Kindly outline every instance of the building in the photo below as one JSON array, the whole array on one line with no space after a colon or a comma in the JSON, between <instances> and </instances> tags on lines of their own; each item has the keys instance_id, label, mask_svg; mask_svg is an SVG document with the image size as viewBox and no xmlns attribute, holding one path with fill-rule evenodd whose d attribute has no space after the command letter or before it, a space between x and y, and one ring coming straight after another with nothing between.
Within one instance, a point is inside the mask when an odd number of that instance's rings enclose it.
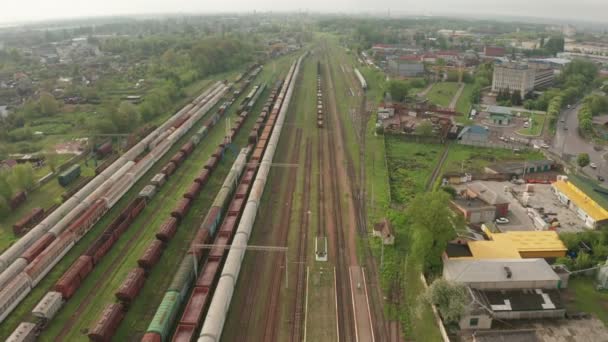
<instances>
[{"instance_id":1,"label":"building","mask_svg":"<svg viewBox=\"0 0 608 342\"><path fill-rule=\"evenodd\" d=\"M512 92L518 90L523 99L523 97L534 89L535 79L535 73L533 69L524 64L511 63L507 63L502 65L495 65L493 73L492 88L492 92L507 91Z\"/></svg>"},{"instance_id":2,"label":"building","mask_svg":"<svg viewBox=\"0 0 608 342\"><path fill-rule=\"evenodd\" d=\"M384 245L393 245L395 238L392 227L389 220L385 218L380 222L374 225L373 235L382 239Z\"/></svg>"},{"instance_id":3,"label":"building","mask_svg":"<svg viewBox=\"0 0 608 342\"><path fill-rule=\"evenodd\" d=\"M536 89L541 89L551 86L555 80L554 70L542 63L532 63L528 64L516 63L506 63L501 65L495 65L493 74L492 89L493 92L506 91L512 92L518 90L523 100L526 94Z\"/></svg>"},{"instance_id":4,"label":"building","mask_svg":"<svg viewBox=\"0 0 608 342\"><path fill-rule=\"evenodd\" d=\"M461 329L490 329L494 318L501 321L510 320L533 319L545 319L547 318L558 319L565 317L565 308L558 290L532 289L504 290L480 290L467 288L470 302L460 320L459 325Z\"/></svg>"},{"instance_id":5,"label":"building","mask_svg":"<svg viewBox=\"0 0 608 342\"><path fill-rule=\"evenodd\" d=\"M546 159L547 160L539 160L520 162L506 162L493 164L485 167L484 170L486 173L493 174L503 174L508 175L512 177L515 176L519 177L525 174L544 172L548 172L555 168L556 165L554 161Z\"/></svg>"},{"instance_id":6,"label":"building","mask_svg":"<svg viewBox=\"0 0 608 342\"><path fill-rule=\"evenodd\" d=\"M608 223L608 211L601 206L594 200L586 194L569 180L566 176L560 176L556 182L552 183L552 189L558 198L560 202L567 206L579 216L584 222L587 227L594 229L599 227Z\"/></svg>"},{"instance_id":7,"label":"building","mask_svg":"<svg viewBox=\"0 0 608 342\"><path fill-rule=\"evenodd\" d=\"M506 54L506 49L501 47L497 47L485 46L484 47L483 53L485 57L504 57Z\"/></svg>"},{"instance_id":8,"label":"building","mask_svg":"<svg viewBox=\"0 0 608 342\"><path fill-rule=\"evenodd\" d=\"M495 213L496 217L504 217L508 215L509 207L509 201L499 194L489 188L480 182L474 182L467 185L466 192L466 196L469 198L477 198L486 203L490 205L495 207Z\"/></svg>"},{"instance_id":9,"label":"building","mask_svg":"<svg viewBox=\"0 0 608 342\"><path fill-rule=\"evenodd\" d=\"M477 260L488 259L518 259L543 258L550 262L558 258L566 255L567 249L555 231L510 231L502 233L491 232L487 225L482 225L483 232L488 236L488 240L470 241L457 241L449 243L443 256L444 262L453 259L473 259Z\"/></svg>"},{"instance_id":10,"label":"building","mask_svg":"<svg viewBox=\"0 0 608 342\"><path fill-rule=\"evenodd\" d=\"M393 59L388 61L388 69L391 74L401 77L418 77L424 75L424 66L419 56L413 55L409 55L407 56L402 56L397 59Z\"/></svg>"},{"instance_id":11,"label":"building","mask_svg":"<svg viewBox=\"0 0 608 342\"><path fill-rule=\"evenodd\" d=\"M476 224L487 222L493 222L496 218L496 209L494 206L487 203L483 201L478 198L469 198L463 197L458 197L450 201L453 208L462 213L465 218L469 223Z\"/></svg>"},{"instance_id":12,"label":"building","mask_svg":"<svg viewBox=\"0 0 608 342\"><path fill-rule=\"evenodd\" d=\"M493 106L489 105L485 110L489 115L490 118L495 125L510 125L513 120L514 115L510 107L497 106Z\"/></svg>"},{"instance_id":13,"label":"building","mask_svg":"<svg viewBox=\"0 0 608 342\"><path fill-rule=\"evenodd\" d=\"M535 259L494 259L482 260L470 259L460 260L456 259L448 260L443 264L443 279L453 282L460 283L474 289L483 290L494 290L499 289L503 290L524 289L557 289L564 288L561 278L549 264L542 258Z\"/></svg>"},{"instance_id":14,"label":"building","mask_svg":"<svg viewBox=\"0 0 608 342\"><path fill-rule=\"evenodd\" d=\"M489 131L486 127L478 125L473 125L469 126L463 128L462 131L458 134L457 139L465 143L487 143L489 135Z\"/></svg>"}]
</instances>

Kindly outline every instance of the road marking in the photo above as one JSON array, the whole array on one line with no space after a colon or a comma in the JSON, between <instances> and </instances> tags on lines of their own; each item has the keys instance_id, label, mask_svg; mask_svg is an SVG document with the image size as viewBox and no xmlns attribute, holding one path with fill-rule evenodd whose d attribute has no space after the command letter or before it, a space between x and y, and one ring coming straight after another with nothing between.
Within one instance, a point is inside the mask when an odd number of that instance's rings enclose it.
<instances>
[{"instance_id":1,"label":"road marking","mask_svg":"<svg viewBox=\"0 0 608 342\"><path fill-rule=\"evenodd\" d=\"M365 291L365 295L367 304L368 316L370 324L370 328L372 337L372 342L375 342L374 330L373 327L371 315L371 311L369 303L369 299L368 294L366 280L364 269L365 268L361 268L361 272L363 276L364 287Z\"/></svg>"},{"instance_id":2,"label":"road marking","mask_svg":"<svg viewBox=\"0 0 608 342\"><path fill-rule=\"evenodd\" d=\"M305 308L305 315L304 332L304 336L303 340L306 341L307 339L307 325L308 305L308 293L309 273L309 266L307 266L306 281L306 288L305 303L306 301Z\"/></svg>"},{"instance_id":3,"label":"road marking","mask_svg":"<svg viewBox=\"0 0 608 342\"><path fill-rule=\"evenodd\" d=\"M356 313L357 309L355 304L354 293L355 290L353 288L352 274L351 267L349 267L349 279L351 291L351 299L353 307L353 317L355 329L355 341L359 341L358 334L358 327L356 323L357 321Z\"/></svg>"},{"instance_id":4,"label":"road marking","mask_svg":"<svg viewBox=\"0 0 608 342\"><path fill-rule=\"evenodd\" d=\"M336 321L336 325L337 341L339 342L340 340L339 328L338 309L337 290L337 284L335 267L334 265L334 280L335 300L335 305Z\"/></svg>"}]
</instances>

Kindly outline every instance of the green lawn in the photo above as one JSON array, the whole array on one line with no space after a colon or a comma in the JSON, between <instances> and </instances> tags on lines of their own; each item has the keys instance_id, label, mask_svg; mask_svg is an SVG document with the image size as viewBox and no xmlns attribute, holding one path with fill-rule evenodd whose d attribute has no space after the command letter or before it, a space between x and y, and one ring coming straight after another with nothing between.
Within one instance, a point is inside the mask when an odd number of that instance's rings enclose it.
<instances>
[{"instance_id":1,"label":"green lawn","mask_svg":"<svg viewBox=\"0 0 608 342\"><path fill-rule=\"evenodd\" d=\"M518 131L519 134L531 136L537 136L541 134L545 121L545 115L541 114L531 113L529 115L531 119L531 123L528 128L523 128Z\"/></svg>"},{"instance_id":2,"label":"green lawn","mask_svg":"<svg viewBox=\"0 0 608 342\"><path fill-rule=\"evenodd\" d=\"M432 103L442 107L448 107L452 99L456 93L459 87L459 84L455 82L442 82L440 83L436 83L431 90L427 95L428 100Z\"/></svg>"},{"instance_id":3,"label":"green lawn","mask_svg":"<svg viewBox=\"0 0 608 342\"><path fill-rule=\"evenodd\" d=\"M545 158L540 151L530 150L523 151L516 153L509 149L503 149L480 147L456 144L450 146L450 151L442 169L442 173L449 172L483 172L484 167L497 162L504 161L537 160Z\"/></svg>"},{"instance_id":4,"label":"green lawn","mask_svg":"<svg viewBox=\"0 0 608 342\"><path fill-rule=\"evenodd\" d=\"M566 306L568 310L586 312L592 314L604 322L605 325L608 326L608 291L599 291L595 289L596 283L594 278L581 276L574 278L570 278L567 291L566 289Z\"/></svg>"},{"instance_id":5,"label":"green lawn","mask_svg":"<svg viewBox=\"0 0 608 342\"><path fill-rule=\"evenodd\" d=\"M465 84L465 86L461 95L457 102L456 106L456 110L463 115L464 118L468 118L468 116L471 110L472 105L471 100L471 96L473 88L473 84Z\"/></svg>"}]
</instances>

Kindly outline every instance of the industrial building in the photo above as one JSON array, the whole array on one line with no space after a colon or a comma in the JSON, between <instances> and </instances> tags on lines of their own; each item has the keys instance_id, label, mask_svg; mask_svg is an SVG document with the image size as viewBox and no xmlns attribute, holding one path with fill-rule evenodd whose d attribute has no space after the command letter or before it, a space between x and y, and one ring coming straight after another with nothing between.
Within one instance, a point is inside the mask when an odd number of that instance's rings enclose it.
<instances>
[{"instance_id":1,"label":"industrial building","mask_svg":"<svg viewBox=\"0 0 608 342\"><path fill-rule=\"evenodd\" d=\"M553 160L546 159L544 160L538 160L519 162L506 162L493 164L485 167L484 170L486 173L493 174L503 174L511 176L522 176L525 174L535 173L546 172L550 171L555 168L556 164Z\"/></svg>"},{"instance_id":2,"label":"industrial building","mask_svg":"<svg viewBox=\"0 0 608 342\"><path fill-rule=\"evenodd\" d=\"M558 180L552 184L552 189L561 203L565 205L577 214L584 222L586 227L593 229L597 228L602 225L608 223L608 211L601 206L594 200L586 194L569 180L566 176L558 176Z\"/></svg>"},{"instance_id":3,"label":"industrial building","mask_svg":"<svg viewBox=\"0 0 608 342\"><path fill-rule=\"evenodd\" d=\"M482 225L482 229L487 236L489 240L469 241L465 241L461 240L449 243L443 257L444 261L455 259L474 259L478 260L489 259L500 259L541 258L551 261L566 255L567 249L555 231L510 231L502 233L492 232L486 225Z\"/></svg>"},{"instance_id":4,"label":"industrial building","mask_svg":"<svg viewBox=\"0 0 608 342\"><path fill-rule=\"evenodd\" d=\"M388 61L388 69L389 73L399 77L416 77L424 75L424 66L419 56L402 56L397 59L393 59Z\"/></svg>"}]
</instances>

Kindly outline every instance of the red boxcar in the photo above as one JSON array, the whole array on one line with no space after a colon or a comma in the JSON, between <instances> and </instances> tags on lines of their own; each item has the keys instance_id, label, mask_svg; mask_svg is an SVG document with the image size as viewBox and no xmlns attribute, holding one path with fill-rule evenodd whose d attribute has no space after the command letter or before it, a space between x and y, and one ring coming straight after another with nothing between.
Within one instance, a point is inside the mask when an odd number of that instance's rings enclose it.
<instances>
[{"instance_id":1,"label":"red boxcar","mask_svg":"<svg viewBox=\"0 0 608 342\"><path fill-rule=\"evenodd\" d=\"M205 265L202 271L199 275L195 283L195 287L206 287L208 288L214 285L215 279L218 274L219 266L219 262L215 261L209 260Z\"/></svg>"},{"instance_id":2,"label":"red boxcar","mask_svg":"<svg viewBox=\"0 0 608 342\"><path fill-rule=\"evenodd\" d=\"M191 199L187 198L182 198L178 203L171 213L171 215L180 221L184 218L190 208L191 203Z\"/></svg>"},{"instance_id":3,"label":"red boxcar","mask_svg":"<svg viewBox=\"0 0 608 342\"><path fill-rule=\"evenodd\" d=\"M20 256L27 260L28 263L30 263L48 246L54 241L56 237L51 233L46 233L33 244Z\"/></svg>"},{"instance_id":4,"label":"red boxcar","mask_svg":"<svg viewBox=\"0 0 608 342\"><path fill-rule=\"evenodd\" d=\"M158 239L164 242L168 242L174 235L176 231L177 227L178 221L175 217L169 217L169 218L165 220L159 229L156 235L157 239Z\"/></svg>"},{"instance_id":5,"label":"red boxcar","mask_svg":"<svg viewBox=\"0 0 608 342\"><path fill-rule=\"evenodd\" d=\"M245 178L242 183L238 186L236 191L235 194L235 198L240 199L245 198L249 189L249 182L245 182Z\"/></svg>"},{"instance_id":6,"label":"red boxcar","mask_svg":"<svg viewBox=\"0 0 608 342\"><path fill-rule=\"evenodd\" d=\"M211 232L215 232L216 224L221 216L221 208L215 206L209 209L209 211L203 222L201 224L199 229L207 229Z\"/></svg>"},{"instance_id":7,"label":"red boxcar","mask_svg":"<svg viewBox=\"0 0 608 342\"><path fill-rule=\"evenodd\" d=\"M264 149L263 147L256 147L256 148L253 153L251 159L253 161L259 162L262 160Z\"/></svg>"},{"instance_id":8,"label":"red boxcar","mask_svg":"<svg viewBox=\"0 0 608 342\"><path fill-rule=\"evenodd\" d=\"M224 147L222 146L218 146L212 154L213 157L218 158L222 156L223 155Z\"/></svg>"},{"instance_id":9,"label":"red boxcar","mask_svg":"<svg viewBox=\"0 0 608 342\"><path fill-rule=\"evenodd\" d=\"M210 175L210 171L209 170L205 168L199 174L195 180L197 182L203 186L205 185L208 180Z\"/></svg>"},{"instance_id":10,"label":"red boxcar","mask_svg":"<svg viewBox=\"0 0 608 342\"><path fill-rule=\"evenodd\" d=\"M255 175L255 170L247 170L244 175L242 179L242 183L245 184L249 184L253 183Z\"/></svg>"},{"instance_id":11,"label":"red boxcar","mask_svg":"<svg viewBox=\"0 0 608 342\"><path fill-rule=\"evenodd\" d=\"M175 121L172 127L176 128L176 129L178 128L185 122L190 118L190 115L184 115Z\"/></svg>"},{"instance_id":12,"label":"red boxcar","mask_svg":"<svg viewBox=\"0 0 608 342\"><path fill-rule=\"evenodd\" d=\"M221 246L228 245L229 239L229 237L225 235L219 234L218 233L218 237L215 242L215 246L211 249L208 256L208 260L212 260L216 261L221 260L226 250L225 247Z\"/></svg>"},{"instance_id":13,"label":"red boxcar","mask_svg":"<svg viewBox=\"0 0 608 342\"><path fill-rule=\"evenodd\" d=\"M183 194L183 197L186 198L193 200L197 197L200 192L202 187L201 183L194 181L188 189L186 193Z\"/></svg>"},{"instance_id":14,"label":"red boxcar","mask_svg":"<svg viewBox=\"0 0 608 342\"><path fill-rule=\"evenodd\" d=\"M160 334L153 332L149 332L145 334L144 335L140 341L141 342L162 342L162 338Z\"/></svg>"},{"instance_id":15,"label":"red boxcar","mask_svg":"<svg viewBox=\"0 0 608 342\"><path fill-rule=\"evenodd\" d=\"M160 173L164 173L167 178L173 174L175 172L176 166L173 162L169 162L161 169Z\"/></svg>"},{"instance_id":16,"label":"red boxcar","mask_svg":"<svg viewBox=\"0 0 608 342\"><path fill-rule=\"evenodd\" d=\"M94 264L97 264L109 250L117 240L117 236L112 232L106 232L94 241L89 248L85 251L84 255L91 256Z\"/></svg>"},{"instance_id":17,"label":"red boxcar","mask_svg":"<svg viewBox=\"0 0 608 342\"><path fill-rule=\"evenodd\" d=\"M144 275L144 269L139 267L130 271L126 278L121 285L115 295L122 302L127 305L131 303L135 299L139 293L143 285L145 280Z\"/></svg>"},{"instance_id":18,"label":"red boxcar","mask_svg":"<svg viewBox=\"0 0 608 342\"><path fill-rule=\"evenodd\" d=\"M242 198L236 198L232 200L228 209L228 215L237 216L240 214L245 202L245 198L241 197Z\"/></svg>"},{"instance_id":19,"label":"red boxcar","mask_svg":"<svg viewBox=\"0 0 608 342\"><path fill-rule=\"evenodd\" d=\"M97 148L96 153L97 159L103 159L104 157L112 152L112 143L113 142L109 141L102 144L102 145Z\"/></svg>"},{"instance_id":20,"label":"red boxcar","mask_svg":"<svg viewBox=\"0 0 608 342\"><path fill-rule=\"evenodd\" d=\"M31 228L38 223L44 218L44 208L33 208L27 215L18 221L13 225L13 230L16 235L21 234L26 229Z\"/></svg>"},{"instance_id":21,"label":"red boxcar","mask_svg":"<svg viewBox=\"0 0 608 342\"><path fill-rule=\"evenodd\" d=\"M185 324L193 326L196 326L202 317L204 309L208 302L210 298L209 293L209 289L205 287L195 287L193 290L189 300L188 301L180 321L180 324Z\"/></svg>"},{"instance_id":22,"label":"red boxcar","mask_svg":"<svg viewBox=\"0 0 608 342\"><path fill-rule=\"evenodd\" d=\"M69 299L80 286L85 277L93 270L93 262L90 256L83 255L76 260L57 282L54 287L54 290L61 293L64 299Z\"/></svg>"},{"instance_id":23,"label":"red boxcar","mask_svg":"<svg viewBox=\"0 0 608 342\"><path fill-rule=\"evenodd\" d=\"M123 306L120 304L114 303L107 305L98 321L96 323L94 327L89 331L88 336L91 341L100 342L107 342L111 341L113 335L118 327L124 316Z\"/></svg>"},{"instance_id":24,"label":"red boxcar","mask_svg":"<svg viewBox=\"0 0 608 342\"><path fill-rule=\"evenodd\" d=\"M194 149L194 144L191 142L189 142L185 144L180 148L180 151L184 153L187 156L191 154Z\"/></svg>"},{"instance_id":25,"label":"red boxcar","mask_svg":"<svg viewBox=\"0 0 608 342\"><path fill-rule=\"evenodd\" d=\"M172 339L172 342L190 342L194 340L195 340L196 327L194 326L189 325L185 324L179 324L176 329Z\"/></svg>"},{"instance_id":26,"label":"red boxcar","mask_svg":"<svg viewBox=\"0 0 608 342\"><path fill-rule=\"evenodd\" d=\"M218 158L211 156L213 157L210 157L204 167L209 170L214 170L214 169L218 163Z\"/></svg>"},{"instance_id":27,"label":"red boxcar","mask_svg":"<svg viewBox=\"0 0 608 342\"><path fill-rule=\"evenodd\" d=\"M11 209L15 209L21 205L27 199L27 195L25 191L21 191L17 193L10 199L9 205Z\"/></svg>"},{"instance_id":28,"label":"red boxcar","mask_svg":"<svg viewBox=\"0 0 608 342\"><path fill-rule=\"evenodd\" d=\"M170 160L170 162L174 163L177 166L181 165L181 163L185 160L186 156L186 154L180 151L178 151Z\"/></svg>"},{"instance_id":29,"label":"red boxcar","mask_svg":"<svg viewBox=\"0 0 608 342\"><path fill-rule=\"evenodd\" d=\"M162 253L163 245L162 241L158 240L154 240L148 247L145 251L142 257L137 261L139 266L140 266L146 270L150 270L158 261Z\"/></svg>"}]
</instances>

